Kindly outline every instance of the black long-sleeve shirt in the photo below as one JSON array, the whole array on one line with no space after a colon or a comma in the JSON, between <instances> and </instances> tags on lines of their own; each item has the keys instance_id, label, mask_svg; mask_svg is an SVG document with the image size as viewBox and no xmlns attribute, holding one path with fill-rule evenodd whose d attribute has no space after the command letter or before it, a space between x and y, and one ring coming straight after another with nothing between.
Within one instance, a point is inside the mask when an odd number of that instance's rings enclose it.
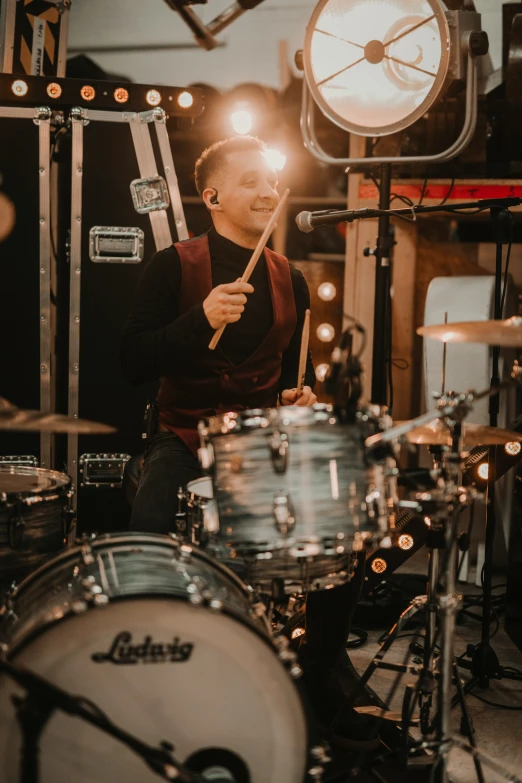
<instances>
[{"instance_id":1,"label":"black long-sleeve shirt","mask_svg":"<svg viewBox=\"0 0 522 783\"><path fill-rule=\"evenodd\" d=\"M208 322L201 302L179 316L179 302L182 268L176 247L172 246L155 253L142 274L131 310L125 326L121 346L122 371L129 382L137 384L173 374L187 355L193 355L208 345L214 331ZM240 364L257 349L272 326L273 312L266 260L262 254L249 281L254 286L254 292L248 295L244 311L239 322L228 324L221 338L220 347L233 364ZM252 254L250 249L241 247L219 234L212 228L208 233L213 287L236 281L242 274ZM297 384L301 337L305 312L310 305L310 296L306 281L301 272L290 264L291 278L297 315L297 325L289 345L283 356L279 390L295 388ZM316 378L311 355L309 350L305 380L306 385L314 387Z\"/></svg>"}]
</instances>

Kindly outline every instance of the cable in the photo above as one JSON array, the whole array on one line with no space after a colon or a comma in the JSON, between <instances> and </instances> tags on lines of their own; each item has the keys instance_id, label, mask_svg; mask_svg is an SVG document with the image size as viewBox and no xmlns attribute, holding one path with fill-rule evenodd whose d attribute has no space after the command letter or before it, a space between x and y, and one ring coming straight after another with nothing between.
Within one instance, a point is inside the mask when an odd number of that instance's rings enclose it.
<instances>
[{"instance_id":1,"label":"cable","mask_svg":"<svg viewBox=\"0 0 522 783\"><path fill-rule=\"evenodd\" d=\"M451 185L446 195L445 196L437 206L443 206L447 201L449 197L453 190L455 182L455 177L452 177Z\"/></svg>"},{"instance_id":2,"label":"cable","mask_svg":"<svg viewBox=\"0 0 522 783\"><path fill-rule=\"evenodd\" d=\"M419 201L417 205L418 206L422 205L425 194L428 181L428 177L426 171Z\"/></svg>"}]
</instances>

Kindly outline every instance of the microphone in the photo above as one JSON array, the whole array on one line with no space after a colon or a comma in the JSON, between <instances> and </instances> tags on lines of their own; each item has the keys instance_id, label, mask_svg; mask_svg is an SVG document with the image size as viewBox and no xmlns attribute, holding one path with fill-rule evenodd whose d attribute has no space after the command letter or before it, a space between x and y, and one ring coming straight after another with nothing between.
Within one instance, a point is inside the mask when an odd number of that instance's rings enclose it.
<instances>
[{"instance_id":1,"label":"microphone","mask_svg":"<svg viewBox=\"0 0 522 783\"><path fill-rule=\"evenodd\" d=\"M300 231L307 233L313 231L315 227L330 225L335 225L342 222L352 222L357 219L375 217L379 216L380 210L365 208L357 210L325 210L312 212L308 211L302 211L296 217L296 223Z\"/></svg>"}]
</instances>

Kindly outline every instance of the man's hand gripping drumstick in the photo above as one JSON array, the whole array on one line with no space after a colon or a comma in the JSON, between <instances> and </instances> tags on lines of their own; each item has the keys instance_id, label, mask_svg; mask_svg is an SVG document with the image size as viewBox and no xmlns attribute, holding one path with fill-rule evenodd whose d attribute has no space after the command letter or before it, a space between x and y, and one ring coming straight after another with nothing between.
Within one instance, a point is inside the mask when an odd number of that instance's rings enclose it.
<instances>
[{"instance_id":1,"label":"man's hand gripping drumstick","mask_svg":"<svg viewBox=\"0 0 522 783\"><path fill-rule=\"evenodd\" d=\"M245 293L253 293L253 288L248 281L274 229L290 191L286 189L268 223L260 239L241 278L234 283L218 286L204 302L204 310L211 327L217 322L217 316L221 315L225 323L218 327L208 347L211 351L215 349L227 324L238 321L243 311L246 300ZM216 295L212 297L215 291Z\"/></svg>"},{"instance_id":2,"label":"man's hand gripping drumstick","mask_svg":"<svg viewBox=\"0 0 522 783\"><path fill-rule=\"evenodd\" d=\"M317 399L311 388L304 385L305 379L309 345L310 313L310 309L306 309L301 339L300 358L298 372L298 381L297 388L286 390L281 393L281 401L283 405L311 406L315 403Z\"/></svg>"}]
</instances>

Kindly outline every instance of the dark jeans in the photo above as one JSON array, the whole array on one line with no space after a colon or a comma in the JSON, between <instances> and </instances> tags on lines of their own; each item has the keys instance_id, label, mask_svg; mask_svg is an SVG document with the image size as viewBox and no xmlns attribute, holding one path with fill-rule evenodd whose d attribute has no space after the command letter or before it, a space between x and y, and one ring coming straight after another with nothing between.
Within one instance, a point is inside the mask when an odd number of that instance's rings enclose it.
<instances>
[{"instance_id":1,"label":"dark jeans","mask_svg":"<svg viewBox=\"0 0 522 783\"><path fill-rule=\"evenodd\" d=\"M145 452L145 457L137 492L132 509L130 525L131 530L166 534L175 529L175 516L178 510L178 491L180 487L185 488L188 482L202 476L202 471L198 460L176 434L168 432L160 432L152 438Z\"/></svg>"},{"instance_id":2,"label":"dark jeans","mask_svg":"<svg viewBox=\"0 0 522 783\"><path fill-rule=\"evenodd\" d=\"M133 531L167 533L175 527L175 516L178 510L178 489L202 475L198 461L179 437L172 433L159 433L151 441L146 451L137 493L133 506L130 526ZM319 671L325 674L334 668L343 650L348 637L352 618L360 593L364 576L364 554L361 553L355 575L349 583L332 589L310 593L307 599L306 614L306 649L301 656L303 666L311 672Z\"/></svg>"}]
</instances>

